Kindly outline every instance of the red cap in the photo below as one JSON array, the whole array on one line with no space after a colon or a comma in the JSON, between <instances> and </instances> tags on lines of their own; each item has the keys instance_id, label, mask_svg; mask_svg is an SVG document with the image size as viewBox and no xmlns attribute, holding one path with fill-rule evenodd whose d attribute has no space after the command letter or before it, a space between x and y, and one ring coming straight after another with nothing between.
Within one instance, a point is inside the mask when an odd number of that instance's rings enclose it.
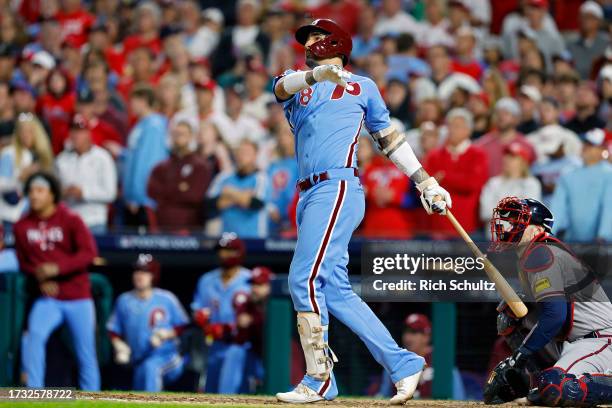
<instances>
[{"instance_id":1,"label":"red cap","mask_svg":"<svg viewBox=\"0 0 612 408\"><path fill-rule=\"evenodd\" d=\"M268 268L263 266L259 266L252 269L250 282L253 284L267 284L273 276L272 271Z\"/></svg>"},{"instance_id":2,"label":"red cap","mask_svg":"<svg viewBox=\"0 0 612 408\"><path fill-rule=\"evenodd\" d=\"M548 9L549 8L549 4L548 0L528 0L527 3L528 6L532 6L535 7Z\"/></svg>"},{"instance_id":3,"label":"red cap","mask_svg":"<svg viewBox=\"0 0 612 408\"><path fill-rule=\"evenodd\" d=\"M210 90L208 91L214 92L214 91L216 87L216 83L215 81L211 79L206 79L208 80L199 81L194 83L194 87L197 89Z\"/></svg>"},{"instance_id":4,"label":"red cap","mask_svg":"<svg viewBox=\"0 0 612 408\"><path fill-rule=\"evenodd\" d=\"M503 152L504 154L508 154L515 155L522 157L529 164L531 160L531 154L529 150L524 146L520 143L516 142L512 142L504 147Z\"/></svg>"},{"instance_id":5,"label":"red cap","mask_svg":"<svg viewBox=\"0 0 612 408\"><path fill-rule=\"evenodd\" d=\"M142 253L138 255L136 260L132 265L134 271L143 271L148 272L152 274L154 283L158 283L159 281L161 270L161 266L159 262L150 254L146 253Z\"/></svg>"},{"instance_id":6,"label":"red cap","mask_svg":"<svg viewBox=\"0 0 612 408\"><path fill-rule=\"evenodd\" d=\"M427 334L431 333L431 322L425 314L414 313L407 316L404 322L407 329L418 332L426 333Z\"/></svg>"}]
</instances>

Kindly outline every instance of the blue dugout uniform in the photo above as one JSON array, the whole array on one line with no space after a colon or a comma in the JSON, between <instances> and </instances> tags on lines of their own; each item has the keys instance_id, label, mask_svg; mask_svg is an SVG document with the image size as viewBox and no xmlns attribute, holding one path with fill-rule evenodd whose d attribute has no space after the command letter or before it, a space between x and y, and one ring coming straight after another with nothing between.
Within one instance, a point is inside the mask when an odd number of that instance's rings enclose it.
<instances>
[{"instance_id":1,"label":"blue dugout uniform","mask_svg":"<svg viewBox=\"0 0 612 408\"><path fill-rule=\"evenodd\" d=\"M250 294L250 286L249 281L251 277L250 271L242 267L230 282L223 284L221 268L217 268L203 275L198 281L191 308L194 311L205 308L210 310L209 324L220 324L235 325L236 315L233 302L236 295L240 293ZM208 351L207 372L205 391L211 393L236 394L245 390L244 378L250 351L250 344L238 344L223 340L215 340Z\"/></svg>"},{"instance_id":2,"label":"blue dugout uniform","mask_svg":"<svg viewBox=\"0 0 612 408\"><path fill-rule=\"evenodd\" d=\"M171 382L179 377L183 370L184 362L178 351L178 339L165 340L159 347L153 347L150 341L155 331L159 329L180 329L189 322L187 314L175 295L168 291L155 287L150 298L144 299L137 296L135 291L123 293L117 300L113 311L106 325L107 330L113 334L121 337L129 346L131 350L131 362L134 367L134 390L162 391L164 382Z\"/></svg>"}]
</instances>

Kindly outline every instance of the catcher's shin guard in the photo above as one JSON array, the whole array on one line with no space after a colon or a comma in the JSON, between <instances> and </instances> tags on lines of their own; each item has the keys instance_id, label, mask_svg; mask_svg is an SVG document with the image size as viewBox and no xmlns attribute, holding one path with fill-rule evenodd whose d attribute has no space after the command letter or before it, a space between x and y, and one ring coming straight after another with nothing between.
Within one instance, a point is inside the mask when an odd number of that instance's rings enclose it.
<instances>
[{"instance_id":1,"label":"catcher's shin guard","mask_svg":"<svg viewBox=\"0 0 612 408\"><path fill-rule=\"evenodd\" d=\"M562 399L563 405L569 405L589 407L594 407L601 404L607 404L612 403L612 376L601 374L585 374L579 378L567 373L562 384Z\"/></svg>"},{"instance_id":2,"label":"catcher's shin guard","mask_svg":"<svg viewBox=\"0 0 612 408\"><path fill-rule=\"evenodd\" d=\"M565 406L588 407L594 407L598 405L612 403L612 376L601 374L585 374L579 378L572 374L567 374L561 369L555 367L543 371L538 379L539 404L550 406Z\"/></svg>"},{"instance_id":3,"label":"catcher's shin guard","mask_svg":"<svg viewBox=\"0 0 612 408\"><path fill-rule=\"evenodd\" d=\"M537 379L537 395L531 395L530 401L538 401L539 404L547 406L556 406L561 400L563 392L562 389L562 383L565 376L565 370L558 367L551 367L541 372Z\"/></svg>"},{"instance_id":4,"label":"catcher's shin guard","mask_svg":"<svg viewBox=\"0 0 612 408\"><path fill-rule=\"evenodd\" d=\"M323 326L319 315L312 312L299 312L297 316L297 323L299 335L305 358L307 374L317 380L324 381L329 378L334 362L337 362L337 358L330 348L325 340L325 332L329 326Z\"/></svg>"}]
</instances>

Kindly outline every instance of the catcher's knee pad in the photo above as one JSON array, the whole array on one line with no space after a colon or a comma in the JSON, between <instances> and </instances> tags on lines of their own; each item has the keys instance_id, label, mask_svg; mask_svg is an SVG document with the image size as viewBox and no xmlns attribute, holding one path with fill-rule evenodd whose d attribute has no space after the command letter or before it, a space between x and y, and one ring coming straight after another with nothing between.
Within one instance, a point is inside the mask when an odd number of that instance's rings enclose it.
<instances>
[{"instance_id":1,"label":"catcher's knee pad","mask_svg":"<svg viewBox=\"0 0 612 408\"><path fill-rule=\"evenodd\" d=\"M321 323L320 315L312 312L299 312L297 316L297 325L301 343L304 353L306 364L306 370L307 374L319 381L324 381L329 378L334 362L337 362L337 358L333 353L325 340L325 331L327 331L327 326L323 326Z\"/></svg>"},{"instance_id":2,"label":"catcher's knee pad","mask_svg":"<svg viewBox=\"0 0 612 408\"><path fill-rule=\"evenodd\" d=\"M565 370L557 367L553 367L542 371L537 378L537 386L539 399L540 403L549 406L557 406L562 398L562 384L565 374Z\"/></svg>"}]
</instances>

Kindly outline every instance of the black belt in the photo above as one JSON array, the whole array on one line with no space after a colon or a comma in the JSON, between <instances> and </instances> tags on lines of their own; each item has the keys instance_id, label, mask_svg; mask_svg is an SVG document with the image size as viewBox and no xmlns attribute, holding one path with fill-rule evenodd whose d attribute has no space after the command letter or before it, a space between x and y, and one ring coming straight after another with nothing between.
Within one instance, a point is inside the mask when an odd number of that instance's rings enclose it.
<instances>
[{"instance_id":1,"label":"black belt","mask_svg":"<svg viewBox=\"0 0 612 408\"><path fill-rule=\"evenodd\" d=\"M327 171L320 173L308 178L298 181L297 186L298 190L301 192L305 191L311 188L317 184L323 181L330 180L331 178L328 172ZM353 168L353 173L355 177L359 177L358 169Z\"/></svg>"},{"instance_id":2,"label":"black belt","mask_svg":"<svg viewBox=\"0 0 612 408\"><path fill-rule=\"evenodd\" d=\"M601 338L612 338L612 335L601 334L600 331L601 330L596 330L589 333L582 337L582 339Z\"/></svg>"}]
</instances>

